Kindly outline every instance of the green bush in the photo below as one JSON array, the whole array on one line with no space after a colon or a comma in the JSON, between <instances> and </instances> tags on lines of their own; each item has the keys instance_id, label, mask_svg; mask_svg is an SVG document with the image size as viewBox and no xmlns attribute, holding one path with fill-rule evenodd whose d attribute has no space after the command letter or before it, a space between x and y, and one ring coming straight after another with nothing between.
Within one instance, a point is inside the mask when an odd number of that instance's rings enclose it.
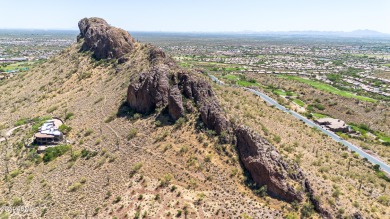
<instances>
[{"instance_id":1,"label":"green bush","mask_svg":"<svg viewBox=\"0 0 390 219\"><path fill-rule=\"evenodd\" d=\"M52 147L47 148L43 157L43 161L46 163L47 163L55 159L60 156L61 156L71 149L71 146L69 145L58 145L60 146Z\"/></svg>"},{"instance_id":2,"label":"green bush","mask_svg":"<svg viewBox=\"0 0 390 219\"><path fill-rule=\"evenodd\" d=\"M263 186L258 189L254 190L255 194L256 194L261 197L265 197L267 194L267 185L265 185Z\"/></svg>"},{"instance_id":3,"label":"green bush","mask_svg":"<svg viewBox=\"0 0 390 219\"><path fill-rule=\"evenodd\" d=\"M28 123L28 119L24 118L23 119L19 119L15 124L15 126L20 126Z\"/></svg>"},{"instance_id":4,"label":"green bush","mask_svg":"<svg viewBox=\"0 0 390 219\"><path fill-rule=\"evenodd\" d=\"M74 117L74 113L69 112L69 114L68 112L65 116L65 120L68 120Z\"/></svg>"},{"instance_id":5,"label":"green bush","mask_svg":"<svg viewBox=\"0 0 390 219\"><path fill-rule=\"evenodd\" d=\"M57 129L60 131L64 134L66 135L67 134L72 130L72 128L64 124L63 124Z\"/></svg>"},{"instance_id":6,"label":"green bush","mask_svg":"<svg viewBox=\"0 0 390 219\"><path fill-rule=\"evenodd\" d=\"M87 160L97 155L99 153L95 151L90 151L86 149L83 149L81 152L81 157L86 159Z\"/></svg>"}]
</instances>

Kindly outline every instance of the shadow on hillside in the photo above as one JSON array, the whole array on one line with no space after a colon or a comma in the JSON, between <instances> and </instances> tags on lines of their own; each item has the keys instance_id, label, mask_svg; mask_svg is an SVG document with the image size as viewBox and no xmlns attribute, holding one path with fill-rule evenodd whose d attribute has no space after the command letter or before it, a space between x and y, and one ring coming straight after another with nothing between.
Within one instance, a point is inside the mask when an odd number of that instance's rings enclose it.
<instances>
[{"instance_id":1,"label":"shadow on hillside","mask_svg":"<svg viewBox=\"0 0 390 219\"><path fill-rule=\"evenodd\" d=\"M134 121L139 119L143 119L154 118L155 120L155 125L158 127L173 125L174 123L170 117L168 113L168 111L167 107L161 110L155 110L154 112L147 114L142 114L138 113L127 104L127 102L123 102L118 109L118 110L116 114L117 118L126 118L126 119Z\"/></svg>"},{"instance_id":2,"label":"shadow on hillside","mask_svg":"<svg viewBox=\"0 0 390 219\"><path fill-rule=\"evenodd\" d=\"M136 114L134 110L130 108L130 106L126 103L128 102L123 102L119 107L117 112L116 115L118 118L122 118L133 119L135 114Z\"/></svg>"}]
</instances>

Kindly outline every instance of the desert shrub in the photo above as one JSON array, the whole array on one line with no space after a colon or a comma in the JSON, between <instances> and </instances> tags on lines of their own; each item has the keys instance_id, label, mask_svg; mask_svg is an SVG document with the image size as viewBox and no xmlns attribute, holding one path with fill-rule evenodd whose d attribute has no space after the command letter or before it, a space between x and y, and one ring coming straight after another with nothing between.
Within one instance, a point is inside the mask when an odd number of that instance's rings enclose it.
<instances>
[{"instance_id":1,"label":"desert shrub","mask_svg":"<svg viewBox=\"0 0 390 219\"><path fill-rule=\"evenodd\" d=\"M281 137L277 135L275 135L273 139L276 143L280 143L281 141Z\"/></svg>"},{"instance_id":2,"label":"desert shrub","mask_svg":"<svg viewBox=\"0 0 390 219\"><path fill-rule=\"evenodd\" d=\"M121 197L119 196L118 196L114 199L113 203L115 204L121 201Z\"/></svg>"},{"instance_id":3,"label":"desert shrub","mask_svg":"<svg viewBox=\"0 0 390 219\"><path fill-rule=\"evenodd\" d=\"M74 192L81 188L82 184L78 182L74 183L74 184L70 186L68 190L71 192Z\"/></svg>"},{"instance_id":4,"label":"desert shrub","mask_svg":"<svg viewBox=\"0 0 390 219\"><path fill-rule=\"evenodd\" d=\"M134 128L132 128L129 132L127 136L127 140L130 140L136 137L138 133L138 129Z\"/></svg>"},{"instance_id":5,"label":"desert shrub","mask_svg":"<svg viewBox=\"0 0 390 219\"><path fill-rule=\"evenodd\" d=\"M66 120L68 120L74 117L74 113L68 112L67 114L66 112L65 119Z\"/></svg>"},{"instance_id":6,"label":"desert shrub","mask_svg":"<svg viewBox=\"0 0 390 219\"><path fill-rule=\"evenodd\" d=\"M378 202L386 206L390 206L390 197L386 195L383 195L378 197Z\"/></svg>"},{"instance_id":7,"label":"desert shrub","mask_svg":"<svg viewBox=\"0 0 390 219\"><path fill-rule=\"evenodd\" d=\"M103 101L104 98L102 97L99 98L93 103L96 104L100 102Z\"/></svg>"},{"instance_id":8,"label":"desert shrub","mask_svg":"<svg viewBox=\"0 0 390 219\"><path fill-rule=\"evenodd\" d=\"M81 157L86 159L87 160L97 155L99 153L96 151L90 151L86 149L83 149L81 152Z\"/></svg>"},{"instance_id":9,"label":"desert shrub","mask_svg":"<svg viewBox=\"0 0 390 219\"><path fill-rule=\"evenodd\" d=\"M57 129L60 131L64 134L68 134L72 129L71 127L64 124L63 124Z\"/></svg>"},{"instance_id":10,"label":"desert shrub","mask_svg":"<svg viewBox=\"0 0 390 219\"><path fill-rule=\"evenodd\" d=\"M308 203L306 203L306 205L305 203L301 209L301 217L306 218L312 217L310 216L314 213L314 209L312 205Z\"/></svg>"},{"instance_id":11,"label":"desert shrub","mask_svg":"<svg viewBox=\"0 0 390 219\"><path fill-rule=\"evenodd\" d=\"M92 134L93 132L93 130L92 129L88 129L85 133L84 136L86 137Z\"/></svg>"},{"instance_id":12,"label":"desert shrub","mask_svg":"<svg viewBox=\"0 0 390 219\"><path fill-rule=\"evenodd\" d=\"M13 178L14 178L19 175L21 171L19 170L21 169L16 169L12 171L8 174Z\"/></svg>"},{"instance_id":13,"label":"desert shrub","mask_svg":"<svg viewBox=\"0 0 390 219\"><path fill-rule=\"evenodd\" d=\"M175 124L175 128L177 128L177 129L182 127L185 123L186 122L185 118L182 117L180 118L177 120L176 120Z\"/></svg>"},{"instance_id":14,"label":"desert shrub","mask_svg":"<svg viewBox=\"0 0 390 219\"><path fill-rule=\"evenodd\" d=\"M136 163L132 168L131 172L130 173L130 177L133 177L142 167L142 163Z\"/></svg>"},{"instance_id":15,"label":"desert shrub","mask_svg":"<svg viewBox=\"0 0 390 219\"><path fill-rule=\"evenodd\" d=\"M168 186L173 177L171 174L166 174L163 176L164 177L160 179L160 187L164 187Z\"/></svg>"},{"instance_id":16,"label":"desert shrub","mask_svg":"<svg viewBox=\"0 0 390 219\"><path fill-rule=\"evenodd\" d=\"M105 122L106 123L110 123L112 121L116 118L116 114L113 114L109 116L105 119L104 123Z\"/></svg>"},{"instance_id":17,"label":"desert shrub","mask_svg":"<svg viewBox=\"0 0 390 219\"><path fill-rule=\"evenodd\" d=\"M91 72L83 72L78 75L78 79L81 80L89 78L93 75L92 74Z\"/></svg>"},{"instance_id":18,"label":"desert shrub","mask_svg":"<svg viewBox=\"0 0 390 219\"><path fill-rule=\"evenodd\" d=\"M23 201L22 198L18 197L14 197L12 201L12 206L19 206L23 205Z\"/></svg>"},{"instance_id":19,"label":"desert shrub","mask_svg":"<svg viewBox=\"0 0 390 219\"><path fill-rule=\"evenodd\" d=\"M56 106L51 106L53 107L49 107L46 112L49 113L51 113L58 109L58 107Z\"/></svg>"}]
</instances>

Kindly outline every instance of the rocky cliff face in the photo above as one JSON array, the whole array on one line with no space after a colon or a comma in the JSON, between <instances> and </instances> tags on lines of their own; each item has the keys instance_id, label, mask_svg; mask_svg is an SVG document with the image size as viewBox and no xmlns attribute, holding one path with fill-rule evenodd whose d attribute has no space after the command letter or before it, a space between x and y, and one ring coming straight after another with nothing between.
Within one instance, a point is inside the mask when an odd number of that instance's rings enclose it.
<instances>
[{"instance_id":1,"label":"rocky cliff face","mask_svg":"<svg viewBox=\"0 0 390 219\"><path fill-rule=\"evenodd\" d=\"M267 185L267 189L270 194L286 201L302 201L303 197L302 193L296 191L288 182L293 180L302 183L303 175L300 169L295 166L290 166L283 160L281 156L269 142L245 126L238 126L235 131L237 139L237 147L239 151L240 159L245 167L250 173L254 181L260 185Z\"/></svg>"},{"instance_id":2,"label":"rocky cliff face","mask_svg":"<svg viewBox=\"0 0 390 219\"><path fill-rule=\"evenodd\" d=\"M111 26L104 20L100 18L85 18L80 20L78 24L80 31L78 38L78 42L83 39L84 41L81 48L81 51L90 51L93 53L93 57L97 59L119 58L123 56L123 55L132 51L134 47L134 40L127 31L117 28Z\"/></svg>"}]
</instances>

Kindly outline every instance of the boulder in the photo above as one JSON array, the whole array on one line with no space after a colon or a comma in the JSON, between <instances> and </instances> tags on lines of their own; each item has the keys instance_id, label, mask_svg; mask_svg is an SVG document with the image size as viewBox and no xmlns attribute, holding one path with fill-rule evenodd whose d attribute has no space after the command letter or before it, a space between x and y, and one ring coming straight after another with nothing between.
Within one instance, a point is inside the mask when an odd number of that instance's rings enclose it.
<instances>
[{"instance_id":1,"label":"boulder","mask_svg":"<svg viewBox=\"0 0 390 219\"><path fill-rule=\"evenodd\" d=\"M77 39L79 43L83 38L83 42L80 51L91 51L94 58L98 60L102 59L106 59L119 58L133 50L135 41L128 32L122 29L110 26L106 21L100 18L85 18L80 20L78 24L80 31Z\"/></svg>"},{"instance_id":2,"label":"boulder","mask_svg":"<svg viewBox=\"0 0 390 219\"><path fill-rule=\"evenodd\" d=\"M303 177L300 169L296 168L296 166L289 166L282 158L273 145L271 145L268 141L249 129L248 127L242 126L238 126L235 131L240 159L245 168L250 174L256 183L261 186L266 185L268 193L273 196L290 202L295 201L303 201L303 194L297 191L288 183L294 181L301 181ZM294 173L289 175L289 172Z\"/></svg>"}]
</instances>

